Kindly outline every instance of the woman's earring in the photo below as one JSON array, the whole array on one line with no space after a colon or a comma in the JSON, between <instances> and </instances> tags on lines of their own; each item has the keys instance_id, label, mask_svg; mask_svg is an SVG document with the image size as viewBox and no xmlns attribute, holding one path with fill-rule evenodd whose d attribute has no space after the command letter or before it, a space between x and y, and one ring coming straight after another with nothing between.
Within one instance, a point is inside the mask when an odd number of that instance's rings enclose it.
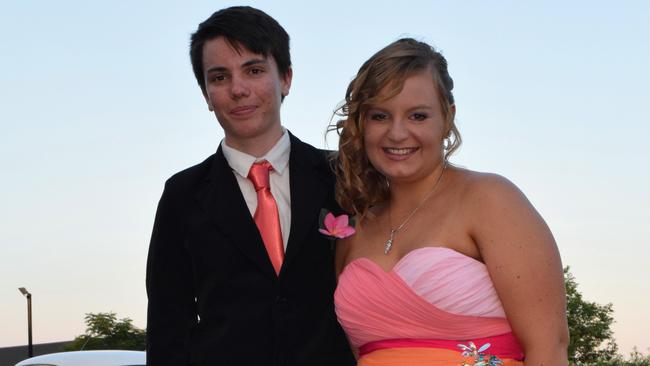
<instances>
[{"instance_id":1,"label":"woman's earring","mask_svg":"<svg viewBox=\"0 0 650 366\"><path fill-rule=\"evenodd\" d=\"M447 151L451 148L451 139L448 137L443 140L443 148L446 152Z\"/></svg>"}]
</instances>

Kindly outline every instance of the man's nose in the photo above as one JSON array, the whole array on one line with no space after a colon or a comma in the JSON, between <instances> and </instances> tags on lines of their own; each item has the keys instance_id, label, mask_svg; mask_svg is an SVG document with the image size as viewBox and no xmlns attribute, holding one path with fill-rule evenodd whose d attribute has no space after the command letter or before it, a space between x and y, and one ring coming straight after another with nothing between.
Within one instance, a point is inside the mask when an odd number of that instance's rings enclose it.
<instances>
[{"instance_id":1,"label":"man's nose","mask_svg":"<svg viewBox=\"0 0 650 366\"><path fill-rule=\"evenodd\" d=\"M231 84L231 96L235 99L248 96L250 93L250 88L247 81L241 77L233 77Z\"/></svg>"}]
</instances>

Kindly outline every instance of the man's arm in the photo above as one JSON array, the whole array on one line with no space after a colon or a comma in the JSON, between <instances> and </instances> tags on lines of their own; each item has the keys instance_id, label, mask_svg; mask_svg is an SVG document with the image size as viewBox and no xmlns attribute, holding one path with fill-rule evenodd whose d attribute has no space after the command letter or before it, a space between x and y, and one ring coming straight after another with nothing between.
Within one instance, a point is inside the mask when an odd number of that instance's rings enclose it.
<instances>
[{"instance_id":1,"label":"man's arm","mask_svg":"<svg viewBox=\"0 0 650 366\"><path fill-rule=\"evenodd\" d=\"M154 224L147 261L146 284L148 299L147 342L147 366L169 365L180 366L189 365L189 341L192 328L197 323L196 306L192 278L191 261L184 242L185 225L182 218L185 217L180 195L173 192L168 181L159 203Z\"/></svg>"}]
</instances>

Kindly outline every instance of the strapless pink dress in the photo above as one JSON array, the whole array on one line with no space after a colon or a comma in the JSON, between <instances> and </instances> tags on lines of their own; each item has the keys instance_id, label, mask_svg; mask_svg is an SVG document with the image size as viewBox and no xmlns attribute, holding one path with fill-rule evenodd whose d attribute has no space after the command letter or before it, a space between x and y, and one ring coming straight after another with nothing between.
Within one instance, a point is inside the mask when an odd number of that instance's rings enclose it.
<instances>
[{"instance_id":1,"label":"strapless pink dress","mask_svg":"<svg viewBox=\"0 0 650 366\"><path fill-rule=\"evenodd\" d=\"M386 272L374 262L366 258L355 259L346 266L340 276L335 295L335 303L337 316L353 347L359 350L359 365L377 366L416 365L522 365L523 353L513 334L486 268L483 263L448 248L440 247L425 247L414 250L401 259L390 271Z\"/></svg>"}]
</instances>

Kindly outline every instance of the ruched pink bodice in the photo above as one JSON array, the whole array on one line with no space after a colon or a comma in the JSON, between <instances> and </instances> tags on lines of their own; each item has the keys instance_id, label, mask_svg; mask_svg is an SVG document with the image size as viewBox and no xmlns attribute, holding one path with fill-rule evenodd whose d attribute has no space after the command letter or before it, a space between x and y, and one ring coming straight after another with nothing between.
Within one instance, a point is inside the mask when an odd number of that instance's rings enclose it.
<instances>
[{"instance_id":1,"label":"ruched pink bodice","mask_svg":"<svg viewBox=\"0 0 650 366\"><path fill-rule=\"evenodd\" d=\"M440 247L423 247L410 252L397 263L392 270L386 272L369 258L358 258L349 263L341 273L335 295L336 313L353 346L357 348L367 343L389 339L431 339L464 340L492 336L512 332L486 268L484 264L448 248Z\"/></svg>"}]
</instances>

